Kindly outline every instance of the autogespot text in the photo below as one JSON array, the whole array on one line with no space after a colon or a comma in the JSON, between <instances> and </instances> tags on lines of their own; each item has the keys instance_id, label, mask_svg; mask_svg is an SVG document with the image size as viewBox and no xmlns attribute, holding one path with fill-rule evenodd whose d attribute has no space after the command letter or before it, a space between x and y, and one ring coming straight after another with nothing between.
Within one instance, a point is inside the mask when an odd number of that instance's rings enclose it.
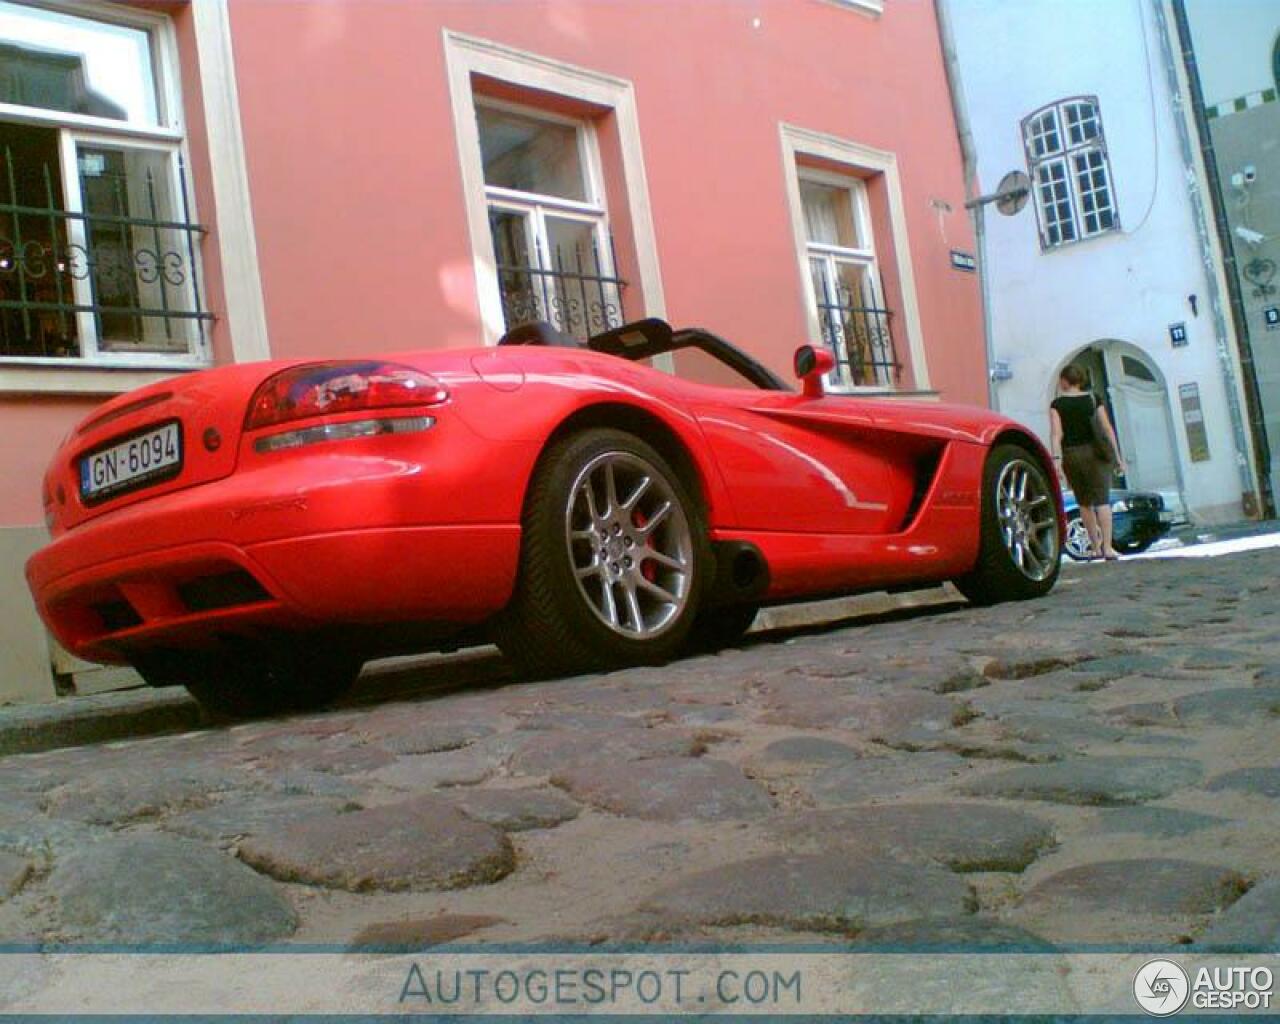
<instances>
[{"instance_id":1,"label":"autogespot text","mask_svg":"<svg viewBox=\"0 0 1280 1024\"><path fill-rule=\"evenodd\" d=\"M465 1005L478 1008L524 1004L558 1007L584 1006L595 1007L637 1002L644 1005L771 1006L781 1009L802 1005L802 971L713 969L699 971L677 968L631 969L627 968L501 969L442 969L415 962L409 968L398 999L403 1006L433 1007Z\"/></svg>"}]
</instances>

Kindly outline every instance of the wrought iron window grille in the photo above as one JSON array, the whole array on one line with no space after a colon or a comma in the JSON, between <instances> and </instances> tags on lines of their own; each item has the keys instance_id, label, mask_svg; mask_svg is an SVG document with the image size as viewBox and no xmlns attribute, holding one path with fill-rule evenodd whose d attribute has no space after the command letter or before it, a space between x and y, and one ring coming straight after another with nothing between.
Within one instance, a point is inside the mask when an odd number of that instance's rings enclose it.
<instances>
[{"instance_id":1,"label":"wrought iron window grille","mask_svg":"<svg viewBox=\"0 0 1280 1024\"><path fill-rule=\"evenodd\" d=\"M500 295L507 329L537 321L549 322L559 330L584 340L590 336L623 325L621 292L628 282L608 270L617 265L615 244L609 236L609 264L602 263L599 244L594 239L588 253L578 244L570 250L557 244L549 258L540 240L533 245L533 265L497 263Z\"/></svg>"},{"instance_id":2,"label":"wrought iron window grille","mask_svg":"<svg viewBox=\"0 0 1280 1024\"><path fill-rule=\"evenodd\" d=\"M79 313L92 315L99 344L112 342L141 347L149 340L145 324L159 324L166 342L174 342L177 324L194 322L201 347L206 343L206 324L216 317L203 306L197 258L198 244L209 229L190 220L186 167L180 155L177 159L178 189L182 220L163 219L152 169L143 176L147 217L78 212L59 207L49 164L41 168L45 206L32 206L21 203L12 152L7 145L4 152L6 200L0 204L0 356L64 358L84 357L84 343L76 324ZM114 181L119 208L126 208L123 181ZM75 224L82 242L69 240ZM110 319L114 330L104 331L104 317ZM123 295L132 301L111 301ZM131 325L122 333L121 322Z\"/></svg>"},{"instance_id":3,"label":"wrought iron window grille","mask_svg":"<svg viewBox=\"0 0 1280 1024\"><path fill-rule=\"evenodd\" d=\"M894 387L900 383L902 364L897 358L892 329L893 311L876 305L868 305L849 289L839 287L817 297L817 308L822 338L836 358L835 376L838 382L846 385Z\"/></svg>"}]
</instances>

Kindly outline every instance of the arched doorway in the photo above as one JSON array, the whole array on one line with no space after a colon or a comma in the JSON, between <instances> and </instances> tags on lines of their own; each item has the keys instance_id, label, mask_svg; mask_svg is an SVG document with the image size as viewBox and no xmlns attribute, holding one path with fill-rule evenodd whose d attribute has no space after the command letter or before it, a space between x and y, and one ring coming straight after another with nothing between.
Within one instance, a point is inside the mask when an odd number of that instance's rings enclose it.
<instances>
[{"instance_id":1,"label":"arched doorway","mask_svg":"<svg viewBox=\"0 0 1280 1024\"><path fill-rule=\"evenodd\" d=\"M1095 342L1076 352L1059 366L1050 385L1051 391L1056 389L1058 372L1069 363L1076 363L1088 371L1093 392L1108 408L1127 467L1122 485L1132 490L1153 491L1163 494L1167 507L1178 513L1183 512L1181 469L1177 454L1177 442L1164 376L1158 368L1140 347L1118 340L1108 339Z\"/></svg>"}]
</instances>

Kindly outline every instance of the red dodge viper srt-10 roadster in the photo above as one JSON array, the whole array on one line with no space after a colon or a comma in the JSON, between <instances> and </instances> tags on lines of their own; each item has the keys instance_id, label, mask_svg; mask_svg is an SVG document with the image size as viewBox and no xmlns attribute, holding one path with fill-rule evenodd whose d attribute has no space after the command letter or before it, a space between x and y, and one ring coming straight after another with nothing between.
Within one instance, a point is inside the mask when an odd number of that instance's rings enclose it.
<instances>
[{"instance_id":1,"label":"red dodge viper srt-10 roadster","mask_svg":"<svg viewBox=\"0 0 1280 1024\"><path fill-rule=\"evenodd\" d=\"M1050 458L1027 429L979 408L823 393L831 355L806 345L795 354L798 390L713 333L650 319L611 330L581 343L541 324L517 328L493 348L413 352L351 360L231 365L164 381L109 401L77 426L58 451L43 483L43 500L53 540L26 567L42 618L67 650L89 660L133 665L151 685L183 685L215 712L244 716L322 705L348 688L367 658L493 641L524 670L540 675L651 663L733 642L747 630L760 606L879 589L908 589L950 580L975 603L1031 598L1046 593L1056 581L1063 532L1061 498Z\"/></svg>"}]
</instances>

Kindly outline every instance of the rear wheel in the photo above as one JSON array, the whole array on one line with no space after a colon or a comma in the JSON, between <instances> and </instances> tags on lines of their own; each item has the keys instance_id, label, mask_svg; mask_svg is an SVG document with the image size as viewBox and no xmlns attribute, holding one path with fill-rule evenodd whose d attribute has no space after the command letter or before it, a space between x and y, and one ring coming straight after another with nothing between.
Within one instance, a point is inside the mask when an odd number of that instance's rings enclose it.
<instances>
[{"instance_id":1,"label":"rear wheel","mask_svg":"<svg viewBox=\"0 0 1280 1024\"><path fill-rule=\"evenodd\" d=\"M1060 570L1060 555L1057 510L1048 475L1034 456L1020 446L1005 444L992 449L984 468L978 561L970 573L954 581L960 592L975 604L991 604L1008 600L1021 600L1041 596L1053 588Z\"/></svg>"},{"instance_id":2,"label":"rear wheel","mask_svg":"<svg viewBox=\"0 0 1280 1024\"><path fill-rule=\"evenodd\" d=\"M282 637L276 640L238 644L223 652L154 652L138 657L133 665L146 682L153 686L183 685L206 711L216 717L240 719L316 709L331 703L349 690L358 676L364 660L357 654L302 637Z\"/></svg>"},{"instance_id":3,"label":"rear wheel","mask_svg":"<svg viewBox=\"0 0 1280 1024\"><path fill-rule=\"evenodd\" d=\"M678 655L690 630L710 561L703 512L677 474L656 450L635 436L614 429L591 429L556 442L541 458L526 500L520 567L514 597L494 625L495 639L505 654L531 673L542 675L595 670L636 663L660 663Z\"/></svg>"}]
</instances>

